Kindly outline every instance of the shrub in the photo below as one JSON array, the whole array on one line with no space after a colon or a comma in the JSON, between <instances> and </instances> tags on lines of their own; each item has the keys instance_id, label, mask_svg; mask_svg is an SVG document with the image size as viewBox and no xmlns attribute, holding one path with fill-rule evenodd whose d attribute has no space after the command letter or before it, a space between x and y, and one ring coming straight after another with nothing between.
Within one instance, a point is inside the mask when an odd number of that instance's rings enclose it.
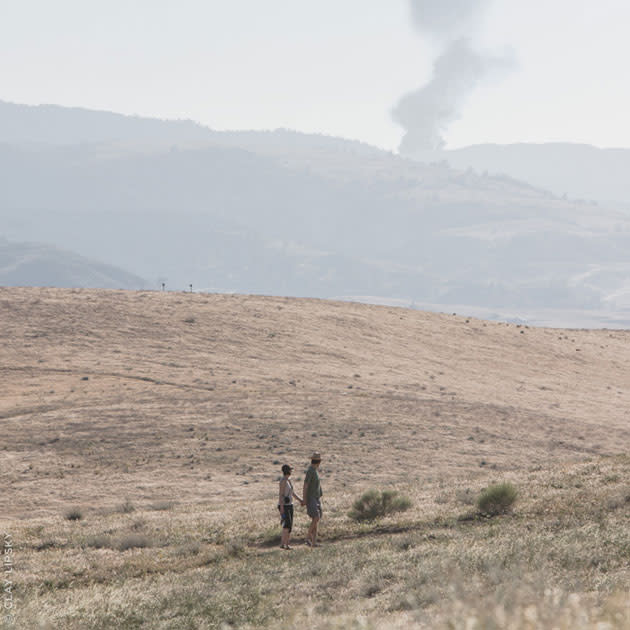
<instances>
[{"instance_id":1,"label":"shrub","mask_svg":"<svg viewBox=\"0 0 630 630\"><path fill-rule=\"evenodd\" d=\"M48 539L44 540L35 546L36 551L43 551L48 549L55 548L59 546L57 542L53 539Z\"/></svg>"},{"instance_id":2,"label":"shrub","mask_svg":"<svg viewBox=\"0 0 630 630\"><path fill-rule=\"evenodd\" d=\"M180 557L195 556L199 554L201 550L201 545L198 541L193 541L181 545L177 547L174 551L174 555Z\"/></svg>"},{"instance_id":3,"label":"shrub","mask_svg":"<svg viewBox=\"0 0 630 630\"><path fill-rule=\"evenodd\" d=\"M477 500L477 507L481 513L490 516L494 516L507 513L511 510L518 494L516 489L511 483L505 483L497 484L490 486L483 491Z\"/></svg>"},{"instance_id":4,"label":"shrub","mask_svg":"<svg viewBox=\"0 0 630 630\"><path fill-rule=\"evenodd\" d=\"M64 514L65 519L74 521L75 520L80 520L84 517L81 509L77 507L73 507L66 510Z\"/></svg>"},{"instance_id":5,"label":"shrub","mask_svg":"<svg viewBox=\"0 0 630 630\"><path fill-rule=\"evenodd\" d=\"M160 501L151 505L151 509L157 511L166 511L171 509L175 506L173 501Z\"/></svg>"},{"instance_id":6,"label":"shrub","mask_svg":"<svg viewBox=\"0 0 630 630\"><path fill-rule=\"evenodd\" d=\"M130 499L127 498L124 503L119 506L118 506L117 510L118 512L128 514L134 511L135 511L135 507L130 500Z\"/></svg>"},{"instance_id":7,"label":"shrub","mask_svg":"<svg viewBox=\"0 0 630 630\"><path fill-rule=\"evenodd\" d=\"M382 591L382 587L381 583L375 581L371 581L364 584L361 590L361 595L365 598L371 598L377 595Z\"/></svg>"},{"instance_id":8,"label":"shrub","mask_svg":"<svg viewBox=\"0 0 630 630\"><path fill-rule=\"evenodd\" d=\"M369 490L354 502L352 509L349 513L350 518L357 521L367 521L376 519L392 513L404 511L411 507L411 502L408 498L399 496L396 491L387 491Z\"/></svg>"},{"instance_id":9,"label":"shrub","mask_svg":"<svg viewBox=\"0 0 630 630\"><path fill-rule=\"evenodd\" d=\"M95 535L97 536L92 536L87 539L85 545L92 548L99 549L112 548L112 541L110 536L104 535Z\"/></svg>"},{"instance_id":10,"label":"shrub","mask_svg":"<svg viewBox=\"0 0 630 630\"><path fill-rule=\"evenodd\" d=\"M238 557L242 556L245 552L245 543L241 540L235 540L227 544L225 549L226 553L229 557Z\"/></svg>"},{"instance_id":11,"label":"shrub","mask_svg":"<svg viewBox=\"0 0 630 630\"><path fill-rule=\"evenodd\" d=\"M151 542L148 537L143 535L133 534L134 535L129 535L122 538L117 542L116 547L119 551L125 551L129 549L136 548L143 548L151 546Z\"/></svg>"},{"instance_id":12,"label":"shrub","mask_svg":"<svg viewBox=\"0 0 630 630\"><path fill-rule=\"evenodd\" d=\"M395 546L398 550L403 551L408 551L415 546L414 539L409 536L404 536L406 537L400 538L396 541Z\"/></svg>"}]
</instances>

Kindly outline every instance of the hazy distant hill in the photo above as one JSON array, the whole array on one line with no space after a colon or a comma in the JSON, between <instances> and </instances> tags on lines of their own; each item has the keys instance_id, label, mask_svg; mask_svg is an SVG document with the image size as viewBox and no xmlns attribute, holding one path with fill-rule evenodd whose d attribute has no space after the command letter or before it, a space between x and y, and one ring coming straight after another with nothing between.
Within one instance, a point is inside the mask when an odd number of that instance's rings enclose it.
<instances>
[{"instance_id":1,"label":"hazy distant hill","mask_svg":"<svg viewBox=\"0 0 630 630\"><path fill-rule=\"evenodd\" d=\"M0 238L0 286L36 286L59 287L140 289L145 285L144 281L139 277L112 266L100 263L47 245L35 243L14 243Z\"/></svg>"},{"instance_id":2,"label":"hazy distant hill","mask_svg":"<svg viewBox=\"0 0 630 630\"><path fill-rule=\"evenodd\" d=\"M564 200L536 187L504 175L494 176L450 168L446 162L420 163L352 141L293 132L215 132L190 122L159 121L50 106L28 107L4 103L0 108L0 217L5 235L14 240L47 242L122 267L148 280L151 287L164 280L170 288L193 287L216 290L323 297L341 296L443 305L448 310L452 304L523 312L544 308L630 311L630 217L589 203Z\"/></svg>"},{"instance_id":3,"label":"hazy distant hill","mask_svg":"<svg viewBox=\"0 0 630 630\"><path fill-rule=\"evenodd\" d=\"M287 130L265 131L240 131L218 132L190 120L165 120L130 116L109 112L49 105L34 106L10 103L0 100L0 142L16 145L41 144L66 146L75 145L105 145L116 147L148 150L166 146L174 148L193 148L212 144L230 147L245 148L254 152L272 155L297 154L315 155L322 150L326 152L331 149L345 153L354 152L364 155L377 155L383 152L364 143L316 134L305 134Z\"/></svg>"},{"instance_id":4,"label":"hazy distant hill","mask_svg":"<svg viewBox=\"0 0 630 630\"><path fill-rule=\"evenodd\" d=\"M0 101L0 139L4 142L14 144L43 143L53 145L72 145L76 144L161 142L172 143L193 141L210 134L209 130L191 121L164 121L80 108L70 108L53 105L27 106Z\"/></svg>"},{"instance_id":5,"label":"hazy distant hill","mask_svg":"<svg viewBox=\"0 0 630 630\"><path fill-rule=\"evenodd\" d=\"M573 198L620 202L630 205L630 149L601 149L584 144L548 143L544 144L519 144L505 145L483 144L445 152L444 157L455 168L471 168L495 174L503 173L549 190L558 195L567 195Z\"/></svg>"}]
</instances>

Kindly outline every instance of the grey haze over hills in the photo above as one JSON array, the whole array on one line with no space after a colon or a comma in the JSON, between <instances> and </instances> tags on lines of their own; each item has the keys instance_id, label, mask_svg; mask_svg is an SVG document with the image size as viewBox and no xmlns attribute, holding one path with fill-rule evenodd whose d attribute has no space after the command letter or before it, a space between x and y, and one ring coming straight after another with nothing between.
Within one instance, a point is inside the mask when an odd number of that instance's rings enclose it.
<instances>
[{"instance_id":1,"label":"grey haze over hills","mask_svg":"<svg viewBox=\"0 0 630 630\"><path fill-rule=\"evenodd\" d=\"M96 111L80 108L70 108L53 105L29 106L0 101L0 139L6 144L39 144L60 145L133 143L171 143L197 141L202 137L210 135L210 131L191 121L172 121L166 122L154 119L122 115L104 111Z\"/></svg>"},{"instance_id":2,"label":"grey haze over hills","mask_svg":"<svg viewBox=\"0 0 630 630\"><path fill-rule=\"evenodd\" d=\"M46 245L35 243L16 243L0 238L0 286L42 286L51 287L133 289L142 288L145 283L141 278L115 267Z\"/></svg>"},{"instance_id":3,"label":"grey haze over hills","mask_svg":"<svg viewBox=\"0 0 630 630\"><path fill-rule=\"evenodd\" d=\"M293 132L217 132L188 121L162 121L52 106L34 107L0 103L0 234L15 241L41 241L124 268L156 288L162 280L172 289L198 289L354 299L422 306L488 316L521 318L536 323L630 325L630 216L592 203L567 200L508 176L480 174L468 169L455 169L443 161L424 163L404 158L358 142Z\"/></svg>"},{"instance_id":4,"label":"grey haze over hills","mask_svg":"<svg viewBox=\"0 0 630 630\"><path fill-rule=\"evenodd\" d=\"M616 148L601 149L589 145L564 143L530 144L521 143L508 145L483 144L443 152L439 157L447 160L455 168L464 169L471 167L480 172L486 171L493 174L505 174L551 191L558 196L566 195L575 199L585 199L603 202L625 204L630 210L630 149Z\"/></svg>"}]
</instances>

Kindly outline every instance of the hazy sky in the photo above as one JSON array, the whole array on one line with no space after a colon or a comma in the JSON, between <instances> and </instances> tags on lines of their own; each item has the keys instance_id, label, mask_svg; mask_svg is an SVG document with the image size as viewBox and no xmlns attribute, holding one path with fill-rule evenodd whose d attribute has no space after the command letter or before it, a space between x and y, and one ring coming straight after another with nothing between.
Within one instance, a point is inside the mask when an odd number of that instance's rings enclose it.
<instances>
[{"instance_id":1,"label":"hazy sky","mask_svg":"<svg viewBox=\"0 0 630 630\"><path fill-rule=\"evenodd\" d=\"M391 119L391 112L401 97L429 80L438 51L435 43L413 25L408 0L119 0L0 0L0 100L37 104L52 103L171 118L191 118L217 129L266 129L283 127L355 138L392 150L398 146L403 132ZM449 128L446 139L450 148L479 142L570 141L630 148L630 75L629 0L492 0L471 35L478 49L515 59L511 72L484 80L464 102L462 117Z\"/></svg>"}]
</instances>

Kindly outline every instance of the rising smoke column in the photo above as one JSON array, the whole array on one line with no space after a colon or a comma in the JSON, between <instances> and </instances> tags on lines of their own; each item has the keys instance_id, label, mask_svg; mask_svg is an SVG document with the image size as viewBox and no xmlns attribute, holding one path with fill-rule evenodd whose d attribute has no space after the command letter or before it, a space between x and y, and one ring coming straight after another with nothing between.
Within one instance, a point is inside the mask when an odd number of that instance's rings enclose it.
<instances>
[{"instance_id":1,"label":"rising smoke column","mask_svg":"<svg viewBox=\"0 0 630 630\"><path fill-rule=\"evenodd\" d=\"M450 124L460 117L462 107L468 95L490 71L510 65L508 58L491 56L475 51L471 37L488 4L488 0L410 0L412 17L418 31L434 40L442 51L434 64L432 78L428 84L403 97L392 112L393 119L404 128L405 132L399 150L402 155L418 155L424 152L443 149L444 144L443 135Z\"/></svg>"},{"instance_id":2,"label":"rising smoke column","mask_svg":"<svg viewBox=\"0 0 630 630\"><path fill-rule=\"evenodd\" d=\"M484 12L490 0L410 0L412 18L415 26L422 33L446 42L451 41L469 35Z\"/></svg>"}]
</instances>

